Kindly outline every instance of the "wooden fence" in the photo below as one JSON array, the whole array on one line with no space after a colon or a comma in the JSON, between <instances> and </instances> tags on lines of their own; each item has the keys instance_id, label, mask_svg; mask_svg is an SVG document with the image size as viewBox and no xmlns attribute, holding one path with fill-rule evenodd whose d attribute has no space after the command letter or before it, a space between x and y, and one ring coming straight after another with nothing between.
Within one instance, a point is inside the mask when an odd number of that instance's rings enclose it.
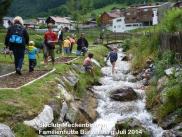
<instances>
[{"instance_id":1,"label":"wooden fence","mask_svg":"<svg viewBox=\"0 0 182 137\"><path fill-rule=\"evenodd\" d=\"M160 36L160 51L162 52L168 50L170 50L174 52L176 56L176 59L182 61L182 32L177 32L173 33L161 33Z\"/></svg>"}]
</instances>

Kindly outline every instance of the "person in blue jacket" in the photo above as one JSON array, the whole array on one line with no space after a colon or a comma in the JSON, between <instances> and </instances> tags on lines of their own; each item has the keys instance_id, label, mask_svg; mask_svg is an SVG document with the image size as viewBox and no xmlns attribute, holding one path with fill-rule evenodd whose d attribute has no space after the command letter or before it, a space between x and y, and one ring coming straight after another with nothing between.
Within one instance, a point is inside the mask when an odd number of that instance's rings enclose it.
<instances>
[{"instance_id":1,"label":"person in blue jacket","mask_svg":"<svg viewBox=\"0 0 182 137\"><path fill-rule=\"evenodd\" d=\"M29 64L29 72L33 72L36 65L37 64L36 55L38 56L38 50L35 46L35 45L34 41L30 41L29 44L30 45L26 48L28 48L28 52Z\"/></svg>"},{"instance_id":2,"label":"person in blue jacket","mask_svg":"<svg viewBox=\"0 0 182 137\"><path fill-rule=\"evenodd\" d=\"M112 65L112 74L114 74L115 70L115 65L118 58L117 50L118 52L117 48L113 48L113 49L108 55L106 61L110 58L110 61Z\"/></svg>"}]
</instances>

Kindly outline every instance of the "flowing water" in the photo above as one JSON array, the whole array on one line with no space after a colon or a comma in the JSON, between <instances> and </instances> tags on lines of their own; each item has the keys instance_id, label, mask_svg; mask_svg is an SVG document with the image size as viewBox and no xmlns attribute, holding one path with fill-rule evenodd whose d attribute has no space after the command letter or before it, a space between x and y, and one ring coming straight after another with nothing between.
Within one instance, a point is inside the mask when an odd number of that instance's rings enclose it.
<instances>
[{"instance_id":1,"label":"flowing water","mask_svg":"<svg viewBox=\"0 0 182 137\"><path fill-rule=\"evenodd\" d=\"M93 123L88 135L85 136L88 137L113 137L110 133L113 129L115 126L116 122L126 118L134 118L138 120L142 123L142 126L146 128L151 134L151 136L156 137L161 137L163 132L162 128L152 122L152 117L150 113L146 111L145 104L145 92L141 88L142 85L140 81L134 82L129 82L133 76L129 73L128 73L130 69L130 63L125 61L121 61L121 60L124 55L124 54L121 49L118 52L118 60L116 64L116 74L112 76L111 71L111 64L108 62L106 67L102 68L102 72L104 76L99 81L103 84L100 86L95 86L94 85L93 90L97 96L98 104L97 110L98 114L99 115L97 120ZM111 91L112 90L119 87L126 87L124 86L128 86L133 88L140 97L138 100L134 101L122 102L111 100L109 96Z\"/></svg>"}]
</instances>

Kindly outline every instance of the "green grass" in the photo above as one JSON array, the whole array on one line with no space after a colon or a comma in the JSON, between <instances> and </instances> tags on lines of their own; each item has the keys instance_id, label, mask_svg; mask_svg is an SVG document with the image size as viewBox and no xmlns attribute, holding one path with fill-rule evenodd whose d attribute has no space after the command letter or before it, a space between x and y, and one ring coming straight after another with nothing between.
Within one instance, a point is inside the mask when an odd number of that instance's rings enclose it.
<instances>
[{"instance_id":1,"label":"green grass","mask_svg":"<svg viewBox=\"0 0 182 137\"><path fill-rule=\"evenodd\" d=\"M53 100L57 100L56 95L60 92L57 88L57 84L58 84L55 79L55 77L61 77L61 76L66 74L68 71L73 69L71 65L69 64L56 64L55 66L56 70L55 72L39 80L28 86L24 87L19 90L0 90L0 123L4 123L12 127L17 137L36 137L35 131L29 127L26 126L22 124L23 121L34 117L42 110L43 106ZM88 87L98 80L100 73L100 68L95 68L95 73L94 78L92 74L84 74L78 73L80 81L77 87L68 87L70 88L69 92L73 93L79 97L82 97ZM103 66L104 62L104 57L108 49L101 45L96 46L98 47L92 47L90 48L94 54L94 58L96 58ZM75 63L82 65L84 57L81 57L79 60L75 61ZM28 65L27 58L26 56L24 67L24 69L26 69ZM3 59L2 55L1 57L0 55L0 59ZM41 69L44 66L40 66ZM40 59L39 64L41 60Z\"/></svg>"}]
</instances>

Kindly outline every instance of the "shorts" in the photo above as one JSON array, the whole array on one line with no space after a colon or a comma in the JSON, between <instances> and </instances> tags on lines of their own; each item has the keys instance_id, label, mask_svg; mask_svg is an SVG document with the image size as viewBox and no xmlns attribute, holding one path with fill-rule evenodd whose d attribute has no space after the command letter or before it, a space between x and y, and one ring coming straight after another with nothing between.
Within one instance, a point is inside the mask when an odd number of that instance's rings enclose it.
<instances>
[{"instance_id":1,"label":"shorts","mask_svg":"<svg viewBox=\"0 0 182 137\"><path fill-rule=\"evenodd\" d=\"M52 48L50 48L44 44L43 48L44 54L44 59L46 59L50 56L53 63L55 60L55 56L54 49Z\"/></svg>"},{"instance_id":2,"label":"shorts","mask_svg":"<svg viewBox=\"0 0 182 137\"><path fill-rule=\"evenodd\" d=\"M90 65L83 65L85 69L85 71L88 71L92 70L92 66Z\"/></svg>"},{"instance_id":3,"label":"shorts","mask_svg":"<svg viewBox=\"0 0 182 137\"><path fill-rule=\"evenodd\" d=\"M115 60L110 60L111 64L115 63L117 61Z\"/></svg>"}]
</instances>

